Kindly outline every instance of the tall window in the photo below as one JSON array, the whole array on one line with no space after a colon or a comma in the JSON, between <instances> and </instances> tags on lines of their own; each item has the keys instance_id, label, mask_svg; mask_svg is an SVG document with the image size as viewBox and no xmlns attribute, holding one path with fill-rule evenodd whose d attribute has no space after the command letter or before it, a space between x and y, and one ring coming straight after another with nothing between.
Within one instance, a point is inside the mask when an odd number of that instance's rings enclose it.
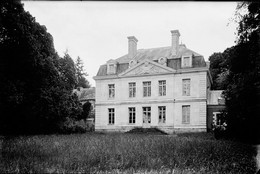
<instances>
[{"instance_id":1,"label":"tall window","mask_svg":"<svg viewBox=\"0 0 260 174\"><path fill-rule=\"evenodd\" d=\"M110 84L108 85L109 89L109 98L114 98L115 96L115 85L114 84Z\"/></svg>"},{"instance_id":2,"label":"tall window","mask_svg":"<svg viewBox=\"0 0 260 174\"><path fill-rule=\"evenodd\" d=\"M159 106L158 108L159 114L158 112L159 116L159 123L165 123L166 119L166 106Z\"/></svg>"},{"instance_id":3,"label":"tall window","mask_svg":"<svg viewBox=\"0 0 260 174\"><path fill-rule=\"evenodd\" d=\"M165 96L166 94L166 80L163 80L159 81L159 96Z\"/></svg>"},{"instance_id":4,"label":"tall window","mask_svg":"<svg viewBox=\"0 0 260 174\"><path fill-rule=\"evenodd\" d=\"M189 124L190 122L190 105L184 105L186 106L182 106L182 123L185 124Z\"/></svg>"},{"instance_id":5,"label":"tall window","mask_svg":"<svg viewBox=\"0 0 260 174\"><path fill-rule=\"evenodd\" d=\"M184 96L190 96L190 79L183 79L182 81L183 95Z\"/></svg>"},{"instance_id":6,"label":"tall window","mask_svg":"<svg viewBox=\"0 0 260 174\"><path fill-rule=\"evenodd\" d=\"M107 123L111 124L114 124L115 122L115 109L113 108L108 108L108 110L109 122Z\"/></svg>"},{"instance_id":7,"label":"tall window","mask_svg":"<svg viewBox=\"0 0 260 174\"><path fill-rule=\"evenodd\" d=\"M151 107L143 107L143 123L151 123Z\"/></svg>"},{"instance_id":8,"label":"tall window","mask_svg":"<svg viewBox=\"0 0 260 174\"><path fill-rule=\"evenodd\" d=\"M143 82L143 96L146 97L151 96L151 82Z\"/></svg>"},{"instance_id":9,"label":"tall window","mask_svg":"<svg viewBox=\"0 0 260 174\"><path fill-rule=\"evenodd\" d=\"M136 83L132 82L134 83L129 83L129 97L131 97L131 98L136 96Z\"/></svg>"},{"instance_id":10,"label":"tall window","mask_svg":"<svg viewBox=\"0 0 260 174\"><path fill-rule=\"evenodd\" d=\"M135 116L136 118L135 113L135 108L134 107L130 107L129 110L129 122L130 124L134 124L136 119Z\"/></svg>"}]
</instances>

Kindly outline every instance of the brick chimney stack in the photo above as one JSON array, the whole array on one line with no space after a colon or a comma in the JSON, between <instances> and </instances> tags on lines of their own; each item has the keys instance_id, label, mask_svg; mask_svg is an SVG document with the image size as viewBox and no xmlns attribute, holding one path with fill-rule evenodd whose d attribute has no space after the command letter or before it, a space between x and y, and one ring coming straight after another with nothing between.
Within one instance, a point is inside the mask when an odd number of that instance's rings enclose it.
<instances>
[{"instance_id":1,"label":"brick chimney stack","mask_svg":"<svg viewBox=\"0 0 260 174\"><path fill-rule=\"evenodd\" d=\"M138 41L135 36L131 36L127 37L128 39L128 56L131 60L132 59L136 56L137 50L137 43Z\"/></svg>"},{"instance_id":2,"label":"brick chimney stack","mask_svg":"<svg viewBox=\"0 0 260 174\"><path fill-rule=\"evenodd\" d=\"M171 31L172 35L172 55L175 56L178 54L179 48L179 40L180 34L178 30L173 30Z\"/></svg>"}]
</instances>

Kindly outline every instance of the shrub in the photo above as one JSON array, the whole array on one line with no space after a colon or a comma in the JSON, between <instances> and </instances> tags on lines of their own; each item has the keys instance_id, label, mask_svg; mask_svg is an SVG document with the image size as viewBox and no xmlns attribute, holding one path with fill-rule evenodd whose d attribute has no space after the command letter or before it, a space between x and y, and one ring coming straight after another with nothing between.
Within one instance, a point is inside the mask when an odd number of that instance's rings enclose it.
<instances>
[{"instance_id":1,"label":"shrub","mask_svg":"<svg viewBox=\"0 0 260 174\"><path fill-rule=\"evenodd\" d=\"M86 122L82 119L83 120L77 120L69 118L60 126L61 132L62 133L66 133L64 134L71 133L84 133L94 131L94 125Z\"/></svg>"}]
</instances>

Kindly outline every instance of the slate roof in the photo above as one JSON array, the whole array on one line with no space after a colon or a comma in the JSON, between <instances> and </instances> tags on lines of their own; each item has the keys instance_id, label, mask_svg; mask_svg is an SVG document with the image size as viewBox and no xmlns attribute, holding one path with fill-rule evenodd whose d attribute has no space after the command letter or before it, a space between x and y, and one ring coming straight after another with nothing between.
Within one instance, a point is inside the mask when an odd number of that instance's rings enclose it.
<instances>
[{"instance_id":1,"label":"slate roof","mask_svg":"<svg viewBox=\"0 0 260 174\"><path fill-rule=\"evenodd\" d=\"M186 54L189 55L193 54L192 67L205 67L206 63L202 55L199 54L187 48L185 47L187 46L180 44L179 49L178 55L174 56L172 56L171 51L171 46L165 47L154 48L146 49L138 49L136 55L134 59L138 61L139 62L145 59L149 59L158 62L158 59L162 57L166 57L167 59L167 66L172 68L176 70L181 68L181 59L182 55ZM128 68L128 64L132 59L128 59L128 54L127 54L123 56L116 59L114 59L118 62L117 69L117 74L119 74L127 70ZM106 76L107 74L107 68L106 64L102 65L101 65L97 74L97 76Z\"/></svg>"},{"instance_id":2,"label":"slate roof","mask_svg":"<svg viewBox=\"0 0 260 174\"><path fill-rule=\"evenodd\" d=\"M80 90L76 89L74 91L77 95L80 101L89 100L95 100L95 87L90 87L92 88L80 88Z\"/></svg>"}]
</instances>

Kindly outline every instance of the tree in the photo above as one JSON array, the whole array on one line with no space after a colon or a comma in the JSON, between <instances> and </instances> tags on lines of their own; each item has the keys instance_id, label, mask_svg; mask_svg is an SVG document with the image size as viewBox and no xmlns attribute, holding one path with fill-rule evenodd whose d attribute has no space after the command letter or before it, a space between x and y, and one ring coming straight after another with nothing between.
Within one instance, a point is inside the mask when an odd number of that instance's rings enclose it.
<instances>
[{"instance_id":1,"label":"tree","mask_svg":"<svg viewBox=\"0 0 260 174\"><path fill-rule=\"evenodd\" d=\"M84 70L84 66L82 61L79 56L76 61L76 75L78 82L76 86L78 87L89 88L90 86L89 82L88 81L88 80L84 77L88 75Z\"/></svg>"},{"instance_id":2,"label":"tree","mask_svg":"<svg viewBox=\"0 0 260 174\"><path fill-rule=\"evenodd\" d=\"M20 1L15 1L1 0L0 5L0 69L0 133L44 133L58 131L60 124L68 117L72 117L81 113L80 105L77 98L71 94L74 79L71 67L72 62L68 56L63 59L59 57L54 48L52 36L47 31L46 27L41 25L35 21L35 18L30 15L29 12L25 12L23 6Z\"/></svg>"},{"instance_id":3,"label":"tree","mask_svg":"<svg viewBox=\"0 0 260 174\"><path fill-rule=\"evenodd\" d=\"M85 120L89 117L89 112L90 114L91 108L92 106L90 102L87 101L87 102L83 104L83 108L82 117L81 118Z\"/></svg>"},{"instance_id":4,"label":"tree","mask_svg":"<svg viewBox=\"0 0 260 174\"><path fill-rule=\"evenodd\" d=\"M70 90L74 89L77 85L77 81L76 72L75 64L73 60L68 53L69 52L65 52L65 53L64 57L59 59L59 69L60 75L64 84L63 84L66 88L66 89Z\"/></svg>"},{"instance_id":5,"label":"tree","mask_svg":"<svg viewBox=\"0 0 260 174\"><path fill-rule=\"evenodd\" d=\"M232 52L232 54L229 54L228 63L229 75L228 73L227 81L229 82L225 91L225 96L228 115L228 130L231 136L234 137L253 142L260 142L259 135L260 135L259 124L260 126L259 114L260 80L260 32L260 4L257 2L243 2L245 3L239 4L238 8L245 8L249 11L244 15L242 15L239 22L238 33L238 38L237 43Z\"/></svg>"}]
</instances>

